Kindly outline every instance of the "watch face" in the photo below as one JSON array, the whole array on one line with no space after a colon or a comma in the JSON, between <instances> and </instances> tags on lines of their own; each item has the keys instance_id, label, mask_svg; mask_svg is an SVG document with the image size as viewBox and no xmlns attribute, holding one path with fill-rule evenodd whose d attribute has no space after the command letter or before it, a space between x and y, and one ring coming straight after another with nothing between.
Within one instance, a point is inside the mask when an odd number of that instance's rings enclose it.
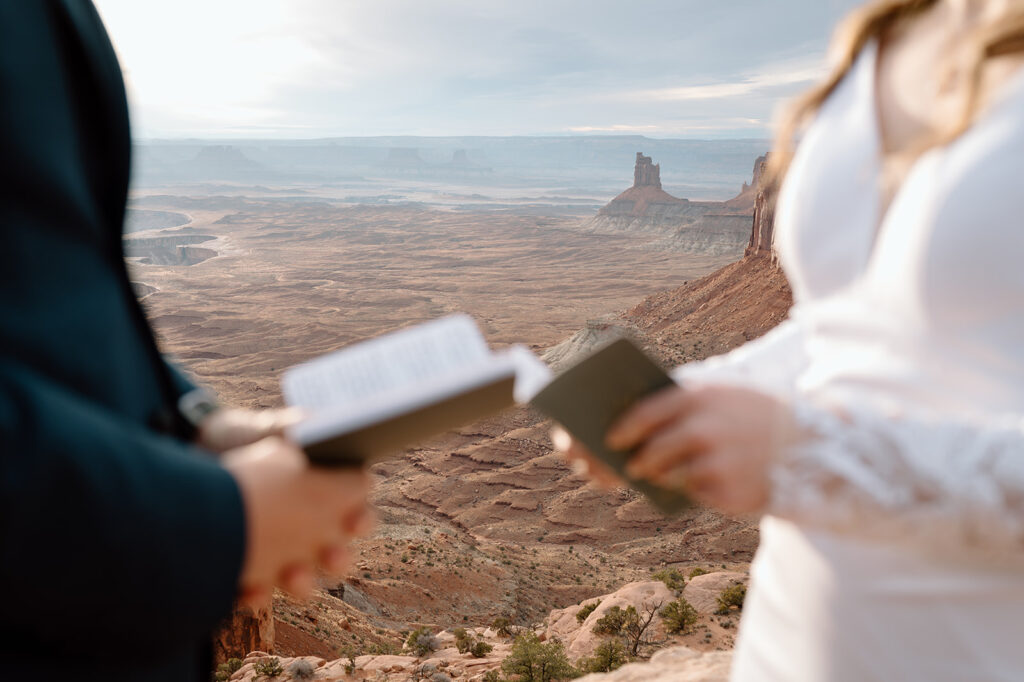
<instances>
[{"instance_id":1,"label":"watch face","mask_svg":"<svg viewBox=\"0 0 1024 682\"><path fill-rule=\"evenodd\" d=\"M197 427L205 417L219 408L215 395L206 389L198 388L184 394L179 398L178 405L179 411L185 420Z\"/></svg>"}]
</instances>

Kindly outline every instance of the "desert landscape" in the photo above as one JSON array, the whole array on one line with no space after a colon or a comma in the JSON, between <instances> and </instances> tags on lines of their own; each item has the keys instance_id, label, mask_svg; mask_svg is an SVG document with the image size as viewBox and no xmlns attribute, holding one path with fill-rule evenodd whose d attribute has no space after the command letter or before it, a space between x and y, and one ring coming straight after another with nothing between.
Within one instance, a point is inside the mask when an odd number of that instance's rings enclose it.
<instances>
[{"instance_id":1,"label":"desert landscape","mask_svg":"<svg viewBox=\"0 0 1024 682\"><path fill-rule=\"evenodd\" d=\"M508 201L508 186L469 191L421 172L415 177L425 202L404 195L374 203L329 191L321 185L245 188L236 182L153 182L133 195L126 247L135 286L166 350L227 403L250 407L280 406L279 374L294 364L387 331L458 311L472 314L494 347L525 342L557 369L618 334L632 336L667 367L722 352L762 333L784 319L791 297L784 277L757 242L767 202L757 194L762 159L745 161L748 182L736 187L732 199L692 201L665 193L649 159L637 153L633 187L598 204L568 201L553 187L544 201ZM357 543L351 573L342 580L324 580L313 601L301 604L280 593L271 612L238 614L218 637L219 663L238 658L230 679L254 679L273 657L288 667L306 661L318 679L422 679L423 666L450 679L493 679L513 645L507 631L536 633L540 642L560 641L574 664L589 659L607 639L592 634L594 625L612 606L661 607L683 596L698 612L695 623L675 632L657 612L634 655L643 659L673 643L687 646L695 664L724 671L738 615L716 601L724 589L743 584L758 537L754 523L695 508L666 519L631 490L600 491L575 474L551 447L548 421L520 407L422 443L372 469L379 524L373 536ZM238 156L222 149L205 153L218 173L239 172ZM457 627L492 649L478 657L455 647ZM409 637L423 627L435 638L426 651L410 650ZM622 187L628 187L629 157L623 162ZM395 154L393 163L412 163L408 154Z\"/></svg>"}]
</instances>

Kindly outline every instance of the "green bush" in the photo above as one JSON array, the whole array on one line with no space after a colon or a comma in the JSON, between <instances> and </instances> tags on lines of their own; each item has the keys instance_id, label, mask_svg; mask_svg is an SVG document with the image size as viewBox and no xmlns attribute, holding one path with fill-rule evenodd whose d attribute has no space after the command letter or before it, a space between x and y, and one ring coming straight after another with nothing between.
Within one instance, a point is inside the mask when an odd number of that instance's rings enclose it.
<instances>
[{"instance_id":1,"label":"green bush","mask_svg":"<svg viewBox=\"0 0 1024 682\"><path fill-rule=\"evenodd\" d=\"M397 655L401 653L400 648L395 644L389 641L385 641L380 643L372 643L368 645L366 653L373 655Z\"/></svg>"},{"instance_id":2,"label":"green bush","mask_svg":"<svg viewBox=\"0 0 1024 682\"><path fill-rule=\"evenodd\" d=\"M453 630L456 647L460 653L468 653L473 645L473 639L464 628L460 627Z\"/></svg>"},{"instance_id":3,"label":"green bush","mask_svg":"<svg viewBox=\"0 0 1024 682\"><path fill-rule=\"evenodd\" d=\"M512 636L512 621L507 617L502 616L495 619L491 626L497 633L500 636L508 637Z\"/></svg>"},{"instance_id":4,"label":"green bush","mask_svg":"<svg viewBox=\"0 0 1024 682\"><path fill-rule=\"evenodd\" d=\"M496 670L491 670L484 674L483 682L502 682L501 680L500 673Z\"/></svg>"},{"instance_id":5,"label":"green bush","mask_svg":"<svg viewBox=\"0 0 1024 682\"><path fill-rule=\"evenodd\" d=\"M315 672L315 668L308 660L299 660L294 662L288 667L288 671L294 680L309 680L313 678Z\"/></svg>"},{"instance_id":6,"label":"green bush","mask_svg":"<svg viewBox=\"0 0 1024 682\"><path fill-rule=\"evenodd\" d=\"M226 682L230 678L232 674L240 669L242 665L242 660L238 658L232 658L218 665L217 668L212 677L215 682Z\"/></svg>"},{"instance_id":7,"label":"green bush","mask_svg":"<svg viewBox=\"0 0 1024 682\"><path fill-rule=\"evenodd\" d=\"M479 640L474 643L470 649L471 655L475 658L481 658L487 655L493 650L493 646L482 640Z\"/></svg>"},{"instance_id":8,"label":"green bush","mask_svg":"<svg viewBox=\"0 0 1024 682\"><path fill-rule=\"evenodd\" d=\"M746 593L746 586L742 584L736 584L724 589L717 599L719 608L715 613L719 615L726 615L730 613L733 607L737 607L738 611L742 609Z\"/></svg>"},{"instance_id":9,"label":"green bush","mask_svg":"<svg viewBox=\"0 0 1024 682\"><path fill-rule=\"evenodd\" d=\"M269 658L261 659L254 663L253 670L257 677L263 676L273 678L283 674L284 672L278 657L271 657Z\"/></svg>"},{"instance_id":10,"label":"green bush","mask_svg":"<svg viewBox=\"0 0 1024 682\"><path fill-rule=\"evenodd\" d=\"M593 656L584 660L580 664L580 668L586 673L610 672L623 665L630 660L620 639L612 639L603 642L597 647Z\"/></svg>"},{"instance_id":11,"label":"green bush","mask_svg":"<svg viewBox=\"0 0 1024 682\"><path fill-rule=\"evenodd\" d=\"M583 605L580 611L576 613L576 618L579 623L584 622L596 608L600 605L600 601L596 601L588 604Z\"/></svg>"},{"instance_id":12,"label":"green bush","mask_svg":"<svg viewBox=\"0 0 1024 682\"><path fill-rule=\"evenodd\" d=\"M339 649L338 653L340 658L346 659L345 665L344 665L346 673L351 674L355 672L355 664L356 650L351 646L346 646Z\"/></svg>"},{"instance_id":13,"label":"green bush","mask_svg":"<svg viewBox=\"0 0 1024 682\"><path fill-rule=\"evenodd\" d=\"M630 609L636 615L635 607L631 606L624 610L617 606L613 606L600 618L592 628L592 633L600 635L619 635L629 620L630 616Z\"/></svg>"},{"instance_id":14,"label":"green bush","mask_svg":"<svg viewBox=\"0 0 1024 682\"><path fill-rule=\"evenodd\" d=\"M549 682L579 677L579 672L570 664L561 641L555 640L543 644L535 633L528 631L516 637L509 655L502 663L502 669L507 675L512 676L520 682Z\"/></svg>"},{"instance_id":15,"label":"green bush","mask_svg":"<svg viewBox=\"0 0 1024 682\"><path fill-rule=\"evenodd\" d=\"M683 597L679 597L678 599L666 605L660 612L666 631L672 634L680 633L685 634L689 633L691 629L698 621L699 615L695 608Z\"/></svg>"},{"instance_id":16,"label":"green bush","mask_svg":"<svg viewBox=\"0 0 1024 682\"><path fill-rule=\"evenodd\" d=\"M678 570L674 568L660 570L652 574L653 579L662 581L668 588L674 592L679 592L685 587L685 578Z\"/></svg>"},{"instance_id":17,"label":"green bush","mask_svg":"<svg viewBox=\"0 0 1024 682\"><path fill-rule=\"evenodd\" d=\"M696 567L689 572L689 578L691 579L698 576L707 574L710 572L705 569L700 567Z\"/></svg>"},{"instance_id":18,"label":"green bush","mask_svg":"<svg viewBox=\"0 0 1024 682\"><path fill-rule=\"evenodd\" d=\"M406 646L418 656L423 657L437 648L437 641L431 629L424 626L413 631L409 635L406 641Z\"/></svg>"}]
</instances>

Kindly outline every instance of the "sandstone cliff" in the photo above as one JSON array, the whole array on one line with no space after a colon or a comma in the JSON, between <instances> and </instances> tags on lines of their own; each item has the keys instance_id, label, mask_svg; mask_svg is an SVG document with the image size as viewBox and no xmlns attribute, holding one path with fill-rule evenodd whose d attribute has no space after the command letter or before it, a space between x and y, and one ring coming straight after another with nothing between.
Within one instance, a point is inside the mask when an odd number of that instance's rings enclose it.
<instances>
[{"instance_id":1,"label":"sandstone cliff","mask_svg":"<svg viewBox=\"0 0 1024 682\"><path fill-rule=\"evenodd\" d=\"M777 193L776 188L764 180L764 174L768 159L768 155L759 157L755 165L754 182L751 189L755 190L753 209L753 223L749 242L745 251L745 256L767 256L775 261L774 246L774 227L775 205Z\"/></svg>"},{"instance_id":2,"label":"sandstone cliff","mask_svg":"<svg viewBox=\"0 0 1024 682\"><path fill-rule=\"evenodd\" d=\"M124 243L125 255L130 258L139 258L139 263L157 265L194 265L219 255L214 249L192 246L194 244L213 241L217 238L213 235L191 234L178 234L156 233L158 236L125 238Z\"/></svg>"}]
</instances>

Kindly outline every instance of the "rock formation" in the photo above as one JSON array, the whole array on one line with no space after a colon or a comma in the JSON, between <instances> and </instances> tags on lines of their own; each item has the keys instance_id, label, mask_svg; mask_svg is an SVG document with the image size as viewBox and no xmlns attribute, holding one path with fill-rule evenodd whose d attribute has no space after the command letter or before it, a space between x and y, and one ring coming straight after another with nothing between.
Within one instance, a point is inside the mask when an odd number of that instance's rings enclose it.
<instances>
[{"instance_id":1,"label":"rock formation","mask_svg":"<svg viewBox=\"0 0 1024 682\"><path fill-rule=\"evenodd\" d=\"M243 658L251 651L274 651L274 620L270 606L255 610L246 607L239 606L217 632L214 637L214 657L216 662L220 663L232 658Z\"/></svg>"},{"instance_id":2,"label":"rock formation","mask_svg":"<svg viewBox=\"0 0 1024 682\"><path fill-rule=\"evenodd\" d=\"M125 216L124 232L129 233L148 230L173 228L186 225L191 222L191 218L184 213L147 209L127 208Z\"/></svg>"},{"instance_id":3,"label":"rock formation","mask_svg":"<svg viewBox=\"0 0 1024 682\"><path fill-rule=\"evenodd\" d=\"M261 164L247 157L240 148L230 145L211 145L202 147L193 159L180 164L179 171L197 179L245 179L250 180L267 176L267 169Z\"/></svg>"},{"instance_id":4,"label":"rock formation","mask_svg":"<svg viewBox=\"0 0 1024 682\"><path fill-rule=\"evenodd\" d=\"M452 161L428 170L433 170L435 175L442 175L449 173L467 175L483 175L491 173L493 169L484 166L470 159L468 150L464 149L458 149L453 151Z\"/></svg>"},{"instance_id":5,"label":"rock formation","mask_svg":"<svg viewBox=\"0 0 1024 682\"><path fill-rule=\"evenodd\" d=\"M672 634L666 632L659 608L678 597L660 580L645 580L626 584L614 592L591 598L563 609L552 610L544 622L533 630L541 641L561 641L570 660L577 665L592 655L608 637L594 632L595 625L612 609L633 607L642 614L649 608L655 609L655 614L645 637L644 654L650 653L651 648L667 647L655 652L649 661L630 664L613 673L593 675L584 678L593 682L625 682L653 680L689 682L724 682L728 677L732 652L719 650L732 646L735 623L732 617L717 615L717 597L725 587L747 582L748 575L738 572L715 572L691 578L682 595L697 609L700 620L690 633ZM315 672L315 679L330 682L355 679L371 679L383 682L405 682L411 679L434 679L430 676L440 671L450 679L480 681L488 671L500 669L501 662L511 651L512 641L492 628L464 626L470 635L489 644L493 648L479 658L457 649L455 633L449 628L433 635L434 649L419 656L406 647L402 654L355 655L351 658L322 658L314 655L276 656L285 673L275 678L284 681L303 678L295 673L297 662ZM245 662L231 679L240 682L258 682L263 679L256 666L273 655L257 649L243 654L231 653ZM576 617L585 604L594 608L581 620Z\"/></svg>"},{"instance_id":6,"label":"rock formation","mask_svg":"<svg viewBox=\"0 0 1024 682\"><path fill-rule=\"evenodd\" d=\"M614 316L606 316L600 319L588 320L585 327L569 338L543 352L542 359L556 372L563 370L585 356L590 354L600 346L622 337L636 338L637 334L636 330L625 324Z\"/></svg>"},{"instance_id":7,"label":"rock formation","mask_svg":"<svg viewBox=\"0 0 1024 682\"><path fill-rule=\"evenodd\" d=\"M219 255L215 249L192 246L196 244L217 240L216 236L205 234L179 234L157 233L157 236L128 238L124 240L125 255L130 258L137 258L140 264L153 265L194 265Z\"/></svg>"},{"instance_id":8,"label":"rock formation","mask_svg":"<svg viewBox=\"0 0 1024 682\"><path fill-rule=\"evenodd\" d=\"M413 171L418 171L426 165L425 161L420 157L419 150L415 148L394 147L389 149L384 166L392 170Z\"/></svg>"},{"instance_id":9,"label":"rock formation","mask_svg":"<svg viewBox=\"0 0 1024 682\"><path fill-rule=\"evenodd\" d=\"M687 200L674 197L663 190L660 178L660 164L653 164L652 158L637 151L634 172L634 185L620 194L599 211L599 215L612 216L638 216L659 215L665 213L670 214L689 204Z\"/></svg>"},{"instance_id":10,"label":"rock formation","mask_svg":"<svg viewBox=\"0 0 1024 682\"><path fill-rule=\"evenodd\" d=\"M767 164L768 154L757 159L754 172L754 183L752 187L756 189L751 235L744 256L768 256L775 260L773 247L775 202L777 193L774 187L764 181L764 172Z\"/></svg>"},{"instance_id":11,"label":"rock formation","mask_svg":"<svg viewBox=\"0 0 1024 682\"><path fill-rule=\"evenodd\" d=\"M662 581L647 581L627 584L615 592L585 601L588 603L599 602L598 606L581 622L576 617L583 605L575 605L562 609L553 610L548 619L549 624L544 634L546 639L558 638L565 645L567 654L571 660L576 661L592 655L599 644L605 640L602 636L593 632L593 628L604 615L615 606L625 609L632 605L639 612L643 613L646 607L660 607L672 601L675 597ZM663 629L661 615L655 615L650 632L654 640L664 639L666 635Z\"/></svg>"},{"instance_id":12,"label":"rock formation","mask_svg":"<svg viewBox=\"0 0 1024 682\"><path fill-rule=\"evenodd\" d=\"M660 164L653 164L652 157L644 156L641 152L637 152L634 174L634 183L633 187L650 186L654 186L660 190L662 187L660 179Z\"/></svg>"},{"instance_id":13,"label":"rock formation","mask_svg":"<svg viewBox=\"0 0 1024 682\"><path fill-rule=\"evenodd\" d=\"M634 172L634 184L599 210L598 215L582 225L587 231L616 233L629 232L658 237L652 248L676 250L711 255L741 255L745 244L749 241L750 217L754 200L733 200L729 202L693 201L675 197L663 190L660 175L660 164L654 164L652 158L637 151Z\"/></svg>"}]
</instances>

